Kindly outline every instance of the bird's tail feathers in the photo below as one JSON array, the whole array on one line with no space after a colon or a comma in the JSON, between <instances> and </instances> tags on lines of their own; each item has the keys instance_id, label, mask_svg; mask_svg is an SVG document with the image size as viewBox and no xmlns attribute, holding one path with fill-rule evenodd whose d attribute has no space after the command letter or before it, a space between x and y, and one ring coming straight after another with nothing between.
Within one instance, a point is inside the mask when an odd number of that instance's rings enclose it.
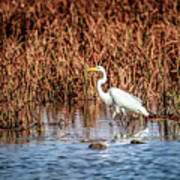
<instances>
[{"instance_id":1,"label":"bird's tail feathers","mask_svg":"<svg viewBox=\"0 0 180 180\"><path fill-rule=\"evenodd\" d=\"M149 117L147 116L149 116L149 112L142 106L139 108L139 112L145 116Z\"/></svg>"}]
</instances>

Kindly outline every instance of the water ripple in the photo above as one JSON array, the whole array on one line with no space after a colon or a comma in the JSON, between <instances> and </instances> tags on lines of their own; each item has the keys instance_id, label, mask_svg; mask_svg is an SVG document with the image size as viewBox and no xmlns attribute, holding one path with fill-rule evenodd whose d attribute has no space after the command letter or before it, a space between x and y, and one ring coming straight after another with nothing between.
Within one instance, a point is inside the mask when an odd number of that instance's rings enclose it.
<instances>
[{"instance_id":1,"label":"water ripple","mask_svg":"<svg viewBox=\"0 0 180 180\"><path fill-rule=\"evenodd\" d=\"M167 141L165 137L167 133L163 130L164 122L148 122L141 125L140 121L131 121L132 124L127 128L126 126L110 126L108 117L102 113L96 114L97 106L91 106L91 109L87 111L92 113L89 115L84 117L82 112L78 110L73 110L74 114L73 119L68 111L57 113L61 115L67 114L64 118L69 117L68 121L70 125L62 129L48 125L47 130L38 136L26 137L21 137L15 138L13 142L5 143L0 142L0 179L11 180L13 176L17 179L49 179L66 179L71 180L78 179L119 179L145 179L149 180L160 179L180 179L180 143L172 138L174 134L169 134L169 138ZM109 148L102 150L92 150L88 148L89 143L80 143L80 139L98 139L100 138L104 138ZM129 143L132 138L138 138L146 142L146 144L131 144ZM173 129L178 134L178 126L173 126L170 123L170 133ZM118 133L120 138L113 141L112 140ZM51 118L49 121L47 118L45 122L52 121ZM97 114L99 119L95 119ZM121 136L122 134L128 134L125 136Z\"/></svg>"}]
</instances>

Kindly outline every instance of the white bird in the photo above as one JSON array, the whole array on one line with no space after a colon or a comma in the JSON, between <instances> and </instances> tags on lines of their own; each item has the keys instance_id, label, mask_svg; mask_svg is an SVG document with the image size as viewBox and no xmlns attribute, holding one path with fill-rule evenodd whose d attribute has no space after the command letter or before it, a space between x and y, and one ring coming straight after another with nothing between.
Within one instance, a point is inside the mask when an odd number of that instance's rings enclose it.
<instances>
[{"instance_id":1,"label":"white bird","mask_svg":"<svg viewBox=\"0 0 180 180\"><path fill-rule=\"evenodd\" d=\"M105 70L102 66L99 66L95 67L87 69L87 71L99 71L103 73L103 78L98 80L97 85L97 87L98 93L103 102L108 105L112 105L114 108L113 118L114 120L117 114L121 114L121 112L125 115L126 115L126 111L134 112L145 116L149 116L149 114L147 110L142 106L142 102L139 98L128 93L120 89L116 88L111 88L106 92L103 91L101 86L107 81L107 78Z\"/></svg>"}]
</instances>

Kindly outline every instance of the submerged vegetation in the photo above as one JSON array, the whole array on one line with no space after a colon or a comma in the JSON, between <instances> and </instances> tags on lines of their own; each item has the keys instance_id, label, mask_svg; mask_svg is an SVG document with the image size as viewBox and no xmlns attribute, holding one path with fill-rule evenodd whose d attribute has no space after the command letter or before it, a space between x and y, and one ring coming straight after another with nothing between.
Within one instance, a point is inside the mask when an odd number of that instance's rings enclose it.
<instances>
[{"instance_id":1,"label":"submerged vegetation","mask_svg":"<svg viewBox=\"0 0 180 180\"><path fill-rule=\"evenodd\" d=\"M162 110L164 115L173 114L177 114L180 102L180 24L180 4L178 0L155 1L138 0L132 1L125 0L119 1L114 0L110 1L101 1L97 0L89 1L80 0L80 1L69 0L43 1L8 0L0 2L0 84L0 128L25 128L30 127L35 123L42 123L38 121L40 113L39 104L57 100L63 102L67 100L90 99L96 95L95 86L97 76L87 75L85 71L87 67L98 65L104 66L109 76L108 81L104 88L106 89L113 86L121 88L143 99L147 106L150 112L160 114Z\"/></svg>"}]
</instances>

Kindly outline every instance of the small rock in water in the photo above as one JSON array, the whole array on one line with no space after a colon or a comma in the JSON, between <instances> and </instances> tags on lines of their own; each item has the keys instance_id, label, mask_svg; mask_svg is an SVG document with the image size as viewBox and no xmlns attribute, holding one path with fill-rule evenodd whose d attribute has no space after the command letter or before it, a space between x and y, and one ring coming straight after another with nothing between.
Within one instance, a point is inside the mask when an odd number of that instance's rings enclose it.
<instances>
[{"instance_id":1,"label":"small rock in water","mask_svg":"<svg viewBox=\"0 0 180 180\"><path fill-rule=\"evenodd\" d=\"M89 145L89 148L92 149L98 149L99 150L108 148L107 147L107 145L105 143L101 142L97 143L93 143Z\"/></svg>"},{"instance_id":2,"label":"small rock in water","mask_svg":"<svg viewBox=\"0 0 180 180\"><path fill-rule=\"evenodd\" d=\"M145 144L147 143L137 140L133 140L129 143L134 144Z\"/></svg>"}]
</instances>

